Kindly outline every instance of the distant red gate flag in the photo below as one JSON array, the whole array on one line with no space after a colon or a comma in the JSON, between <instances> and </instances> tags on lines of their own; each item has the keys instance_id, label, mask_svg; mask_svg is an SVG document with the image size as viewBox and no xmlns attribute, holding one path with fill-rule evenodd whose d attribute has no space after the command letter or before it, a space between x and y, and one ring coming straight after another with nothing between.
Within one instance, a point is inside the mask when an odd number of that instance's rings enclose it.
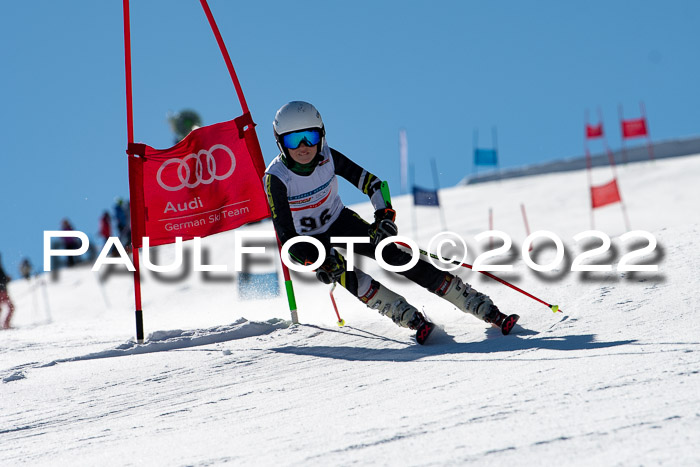
<instances>
[{"instance_id":1,"label":"distant red gate flag","mask_svg":"<svg viewBox=\"0 0 700 467\"><path fill-rule=\"evenodd\" d=\"M592 139L600 137L604 136L603 135L603 125L604 124L600 123L597 125L592 125L586 124L586 138L588 139Z\"/></svg>"},{"instance_id":2,"label":"distant red gate flag","mask_svg":"<svg viewBox=\"0 0 700 467\"><path fill-rule=\"evenodd\" d=\"M177 236L186 240L196 237L203 237L236 228L246 223L269 217L269 210L261 179L265 168L253 131L253 123L248 113L237 119L200 128L193 131L183 140L170 149L158 150L144 144L129 144L129 170L132 208L136 218L132 220L134 247L142 247L142 237L147 236L152 247L174 242Z\"/></svg>"},{"instance_id":3,"label":"distant red gate flag","mask_svg":"<svg viewBox=\"0 0 700 467\"><path fill-rule=\"evenodd\" d=\"M598 186L591 186L591 200L593 209L618 202L621 202L621 197L618 188L616 179L613 179L612 181L604 185Z\"/></svg>"},{"instance_id":4,"label":"distant red gate flag","mask_svg":"<svg viewBox=\"0 0 700 467\"><path fill-rule=\"evenodd\" d=\"M622 120L622 128L623 138L630 138L646 136L648 135L646 122L646 118L638 118L640 119Z\"/></svg>"}]
</instances>

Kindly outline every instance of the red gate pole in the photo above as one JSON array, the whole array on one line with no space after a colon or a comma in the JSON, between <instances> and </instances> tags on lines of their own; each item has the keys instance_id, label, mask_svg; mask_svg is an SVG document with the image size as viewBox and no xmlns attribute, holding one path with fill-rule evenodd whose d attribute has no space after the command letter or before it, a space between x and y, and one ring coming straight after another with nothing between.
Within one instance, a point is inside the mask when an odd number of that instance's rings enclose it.
<instances>
[{"instance_id":1,"label":"red gate pole","mask_svg":"<svg viewBox=\"0 0 700 467\"><path fill-rule=\"evenodd\" d=\"M134 140L132 98L131 48L130 39L130 27L129 0L123 0L124 22L125 65L126 79L126 100L128 143L133 144ZM134 285L135 305L136 333L137 343L141 344L144 340L143 315L141 300L139 247L132 248L134 268ZM132 221L131 238L132 246L137 244L134 240L134 236L133 219L135 219L135 203L131 199L130 206L131 217Z\"/></svg>"},{"instance_id":2,"label":"red gate pole","mask_svg":"<svg viewBox=\"0 0 700 467\"><path fill-rule=\"evenodd\" d=\"M244 114L249 113L249 110L233 65L222 37L206 0L200 0L200 2L213 32L227 66L229 73L231 77Z\"/></svg>"},{"instance_id":3,"label":"red gate pole","mask_svg":"<svg viewBox=\"0 0 700 467\"><path fill-rule=\"evenodd\" d=\"M648 122L646 114L645 106L643 102L644 101L640 101L640 108L642 116L644 120L646 130L647 146L649 157L651 161L654 161L653 147L651 142Z\"/></svg>"},{"instance_id":4,"label":"red gate pole","mask_svg":"<svg viewBox=\"0 0 700 467\"><path fill-rule=\"evenodd\" d=\"M622 149L623 163L626 165L628 161L627 160L626 144L625 146L626 139L624 129L624 117L622 104L618 104L618 111L620 122L621 129L622 133Z\"/></svg>"},{"instance_id":5,"label":"red gate pole","mask_svg":"<svg viewBox=\"0 0 700 467\"><path fill-rule=\"evenodd\" d=\"M590 215L591 229L594 229L594 216L592 200L592 192L593 188L592 181L592 160L589 149L588 144L588 140L587 136L584 136L584 143L586 162L587 173L587 177L589 189L589 196L591 196L591 208ZM588 110L586 110L586 126L588 123Z\"/></svg>"},{"instance_id":6,"label":"red gate pole","mask_svg":"<svg viewBox=\"0 0 700 467\"><path fill-rule=\"evenodd\" d=\"M520 205L523 218L525 227L526 235L529 236L530 234L529 224L528 223L524 203L521 203ZM531 243L529 250L529 251L533 251L533 247Z\"/></svg>"},{"instance_id":7,"label":"red gate pole","mask_svg":"<svg viewBox=\"0 0 700 467\"><path fill-rule=\"evenodd\" d=\"M206 0L199 0L206 16L225 62L240 102L243 114L249 114L249 110L239 81L225 44ZM298 317L294 292L289 271L282 258L281 253L281 245L277 239L287 295L293 324L298 324ZM262 155L255 129L255 125L250 119L251 123L246 131L251 133L246 138L246 143L250 142L255 144L255 152L258 159L255 166L258 170L261 184L265 167L262 159Z\"/></svg>"}]
</instances>

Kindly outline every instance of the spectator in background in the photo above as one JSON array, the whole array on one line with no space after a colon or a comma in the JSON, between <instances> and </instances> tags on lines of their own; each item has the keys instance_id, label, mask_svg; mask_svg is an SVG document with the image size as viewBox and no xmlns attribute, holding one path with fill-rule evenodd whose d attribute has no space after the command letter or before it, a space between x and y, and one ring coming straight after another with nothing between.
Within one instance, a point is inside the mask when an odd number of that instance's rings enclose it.
<instances>
[{"instance_id":1,"label":"spectator in background","mask_svg":"<svg viewBox=\"0 0 700 467\"><path fill-rule=\"evenodd\" d=\"M103 237L104 241L103 246L107 242L109 238L112 234L111 225L111 217L108 211L104 211L100 219L99 224L99 234ZM110 256L116 256L117 254L116 249L111 249Z\"/></svg>"},{"instance_id":2,"label":"spectator in background","mask_svg":"<svg viewBox=\"0 0 700 467\"><path fill-rule=\"evenodd\" d=\"M111 235L111 217L108 211L104 211L102 216L99 222L99 232L104 239L105 244Z\"/></svg>"},{"instance_id":3,"label":"spectator in background","mask_svg":"<svg viewBox=\"0 0 700 467\"><path fill-rule=\"evenodd\" d=\"M62 237L63 242L65 250L74 250L80 248L80 241L75 237ZM75 229L68 219L64 218L61 224L61 229L65 231L74 231ZM76 263L75 256L67 256L67 264L70 268Z\"/></svg>"},{"instance_id":4,"label":"spectator in background","mask_svg":"<svg viewBox=\"0 0 700 467\"><path fill-rule=\"evenodd\" d=\"M121 232L124 228L126 224L126 212L124 204L124 200L121 198L117 198L114 207L114 216L116 223L118 233Z\"/></svg>"},{"instance_id":5,"label":"spectator in background","mask_svg":"<svg viewBox=\"0 0 700 467\"><path fill-rule=\"evenodd\" d=\"M31 277L32 273L32 265L29 259L28 258L24 258L20 264L19 269L20 269L20 273L24 279L28 279Z\"/></svg>"},{"instance_id":6,"label":"spectator in background","mask_svg":"<svg viewBox=\"0 0 700 467\"><path fill-rule=\"evenodd\" d=\"M117 233L123 246L127 246L130 242L129 219L128 217L129 209L128 203L121 198L117 198L114 208L114 215L117 225Z\"/></svg>"},{"instance_id":7,"label":"spectator in background","mask_svg":"<svg viewBox=\"0 0 700 467\"><path fill-rule=\"evenodd\" d=\"M14 306L8 294L7 285L10 281L11 277L7 275L2 267L1 260L0 263L0 316L1 318L3 305L7 305L9 311L3 323L3 329L9 329L11 320L14 310Z\"/></svg>"}]
</instances>

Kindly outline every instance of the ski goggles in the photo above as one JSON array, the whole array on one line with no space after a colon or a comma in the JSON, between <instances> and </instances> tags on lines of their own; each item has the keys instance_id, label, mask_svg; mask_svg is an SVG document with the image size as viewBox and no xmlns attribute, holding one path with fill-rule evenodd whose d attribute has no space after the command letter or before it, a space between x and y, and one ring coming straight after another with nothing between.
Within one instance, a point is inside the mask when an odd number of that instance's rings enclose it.
<instances>
[{"instance_id":1,"label":"ski goggles","mask_svg":"<svg viewBox=\"0 0 700 467\"><path fill-rule=\"evenodd\" d=\"M290 133L283 135L283 139L282 142L284 147L288 149L297 149L303 141L308 146L316 146L321 140L321 132L317 129L310 129Z\"/></svg>"}]
</instances>

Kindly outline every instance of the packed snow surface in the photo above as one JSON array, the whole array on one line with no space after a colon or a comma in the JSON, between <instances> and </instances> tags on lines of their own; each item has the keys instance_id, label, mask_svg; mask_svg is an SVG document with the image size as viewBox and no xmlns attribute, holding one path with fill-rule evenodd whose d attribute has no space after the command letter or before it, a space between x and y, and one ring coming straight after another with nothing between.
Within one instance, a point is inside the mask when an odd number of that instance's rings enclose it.
<instances>
[{"instance_id":1,"label":"packed snow surface","mask_svg":"<svg viewBox=\"0 0 700 467\"><path fill-rule=\"evenodd\" d=\"M563 311L559 313L485 276L460 267L460 277L491 297L504 312L521 314L520 325L508 337L402 278L394 279L369 259L358 260L359 266L404 296L440 326L425 346L416 345L409 331L398 327L339 288L334 292L346 327L338 327L327 287L308 274L292 274L301 324L292 326L282 283L279 297L241 301L231 232L203 239L208 263L229 265L229 273L192 273L191 261L174 273L143 273L143 308L147 339L141 346L134 342L133 277L120 268L93 273L87 265L9 284L17 308L12 329L0 332L0 465L360 465L700 465L700 341L698 307L700 272L699 156L693 156L618 167L619 183L632 230L649 231L658 242L654 250L631 264L658 264L658 272L626 272L616 270L622 256L649 243L641 237L625 241L618 237L627 231L619 203L595 211L595 227L612 238L612 249L583 263L612 264L610 272L571 272L573 258L602 244L593 237L575 243L573 236L591 228L586 172L546 175L440 190L447 228L467 240L470 264L490 243L473 237L488 229L488 208L493 209L494 227L513 239L511 252L491 259L492 264L513 264L513 272L495 273ZM561 238L565 246L564 260L552 272L536 272L524 263L520 247L526 235L520 204L525 206L531 231L549 230ZM401 233L413 237L423 247L443 228L438 209L412 206L408 196L394 196ZM279 270L273 243L259 242L269 253L250 259L247 272ZM534 242L533 260L543 265L555 258L552 242L542 238ZM603 184L613 176L608 167L593 171L593 183ZM173 245L157 248L159 265L174 258ZM352 207L369 220L373 208L368 204ZM244 229L271 230L269 220Z\"/></svg>"}]
</instances>

